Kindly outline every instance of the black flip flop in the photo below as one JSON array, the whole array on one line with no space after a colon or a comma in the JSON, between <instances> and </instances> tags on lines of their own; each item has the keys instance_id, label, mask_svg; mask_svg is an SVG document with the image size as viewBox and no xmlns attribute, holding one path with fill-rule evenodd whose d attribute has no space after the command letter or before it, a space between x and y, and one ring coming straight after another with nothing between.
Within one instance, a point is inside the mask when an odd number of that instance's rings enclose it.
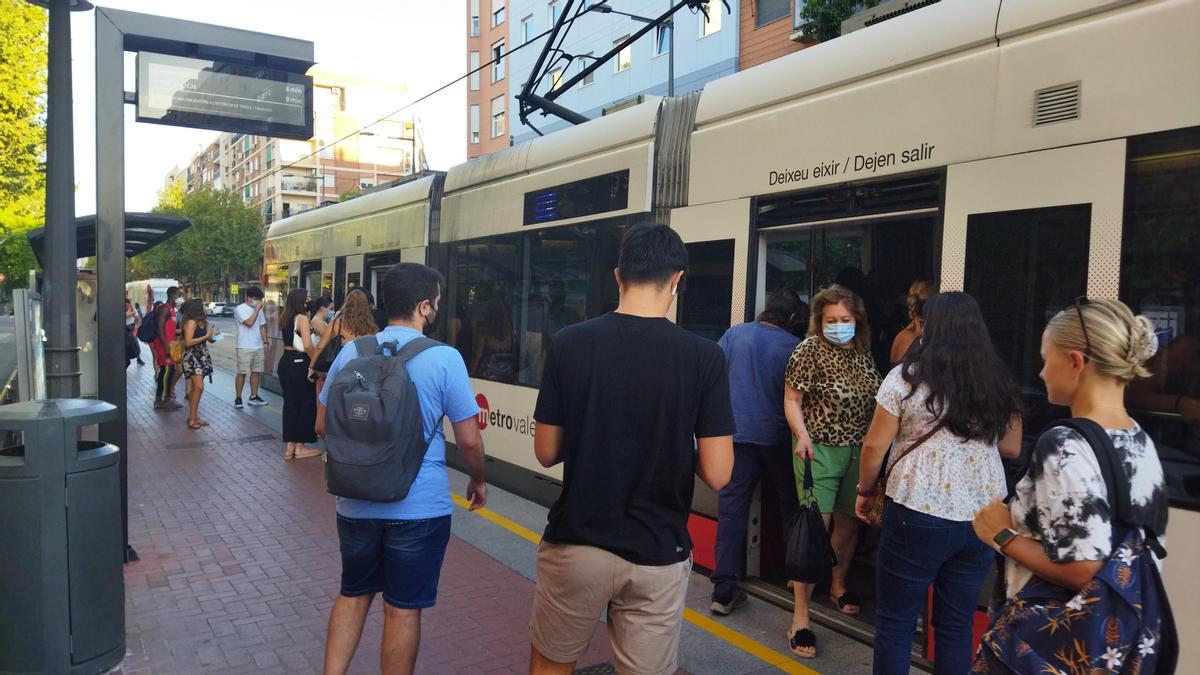
<instances>
[{"instance_id":1,"label":"black flip flop","mask_svg":"<svg viewBox=\"0 0 1200 675\"><path fill-rule=\"evenodd\" d=\"M831 598L835 603L840 613L848 615L856 615L861 611L862 601L860 597L853 591L847 591L837 598ZM859 608L854 611L846 611L846 606L853 606Z\"/></svg>"},{"instance_id":2,"label":"black flip flop","mask_svg":"<svg viewBox=\"0 0 1200 675\"><path fill-rule=\"evenodd\" d=\"M804 628L796 631L789 636L789 646L792 653L795 657L808 659L815 658L816 654L816 637L812 630L808 628ZM813 648L813 655L800 654L796 650L800 648Z\"/></svg>"}]
</instances>

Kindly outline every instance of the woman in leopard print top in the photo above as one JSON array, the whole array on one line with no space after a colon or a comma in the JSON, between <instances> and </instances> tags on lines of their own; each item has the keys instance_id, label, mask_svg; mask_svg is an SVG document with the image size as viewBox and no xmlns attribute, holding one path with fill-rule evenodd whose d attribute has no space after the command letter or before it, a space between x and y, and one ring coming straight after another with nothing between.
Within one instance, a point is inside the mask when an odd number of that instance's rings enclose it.
<instances>
[{"instance_id":1,"label":"woman in leopard print top","mask_svg":"<svg viewBox=\"0 0 1200 675\"><path fill-rule=\"evenodd\" d=\"M861 603L858 595L846 589L846 579L853 556L859 524L854 515L859 456L881 380L871 356L869 330L864 303L858 295L840 285L831 286L812 298L809 336L793 351L785 375L785 414L797 441L793 459L798 491L804 499L801 487L805 455L812 458L814 495L828 525L833 520L832 542L838 562L832 573L831 598L844 614L858 614ZM815 657L815 636L809 628L808 606L811 584L794 583L795 607L789 641L792 653L805 658Z\"/></svg>"}]
</instances>

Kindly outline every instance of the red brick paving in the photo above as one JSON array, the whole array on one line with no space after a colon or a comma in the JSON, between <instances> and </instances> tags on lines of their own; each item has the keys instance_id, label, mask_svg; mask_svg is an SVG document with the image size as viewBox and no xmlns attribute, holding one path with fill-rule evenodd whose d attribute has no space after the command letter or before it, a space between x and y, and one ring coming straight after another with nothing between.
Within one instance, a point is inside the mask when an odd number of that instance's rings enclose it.
<instances>
[{"instance_id":1,"label":"red brick paving","mask_svg":"<svg viewBox=\"0 0 1200 675\"><path fill-rule=\"evenodd\" d=\"M333 498L325 492L320 459L283 462L281 443L272 429L236 409L214 388L205 394L200 413L212 426L194 432L185 428L186 409L167 413L152 410L153 382L148 367L129 371L129 448L130 541L141 560L125 566L127 655L122 673L311 673L321 671L327 615L337 592L340 571ZM418 672L525 673L528 667L528 623L534 584L459 538L452 535L441 580L438 606L425 611ZM377 673L382 616L378 599L369 617L351 673ZM580 667L609 659L609 649L601 627Z\"/></svg>"}]
</instances>

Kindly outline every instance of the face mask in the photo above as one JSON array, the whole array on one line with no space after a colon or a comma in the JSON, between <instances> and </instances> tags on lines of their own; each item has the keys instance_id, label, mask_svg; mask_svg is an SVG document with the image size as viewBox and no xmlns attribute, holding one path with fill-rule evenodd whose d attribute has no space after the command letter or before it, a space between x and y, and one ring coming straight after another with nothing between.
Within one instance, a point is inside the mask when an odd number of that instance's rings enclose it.
<instances>
[{"instance_id":1,"label":"face mask","mask_svg":"<svg viewBox=\"0 0 1200 675\"><path fill-rule=\"evenodd\" d=\"M854 339L856 324L852 322L850 323L842 323L826 324L823 329L823 333L826 339L835 345L842 346L847 344Z\"/></svg>"},{"instance_id":2,"label":"face mask","mask_svg":"<svg viewBox=\"0 0 1200 675\"><path fill-rule=\"evenodd\" d=\"M325 312L324 318L326 322L332 321L335 315L335 311L329 310Z\"/></svg>"}]
</instances>

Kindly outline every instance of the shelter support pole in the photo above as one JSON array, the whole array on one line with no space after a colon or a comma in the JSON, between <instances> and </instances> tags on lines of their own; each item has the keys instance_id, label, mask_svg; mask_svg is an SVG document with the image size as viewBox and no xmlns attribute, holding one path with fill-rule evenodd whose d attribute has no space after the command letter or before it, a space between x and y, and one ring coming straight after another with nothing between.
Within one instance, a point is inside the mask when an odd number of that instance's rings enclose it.
<instances>
[{"instance_id":1,"label":"shelter support pole","mask_svg":"<svg viewBox=\"0 0 1200 675\"><path fill-rule=\"evenodd\" d=\"M96 243L98 287L99 398L118 407L117 417L100 425L99 438L120 448L119 472L122 512L122 536L126 562L137 559L128 538L128 463L129 459L124 307L126 267L125 249L124 158L124 36L102 10L95 13L96 79L96 206Z\"/></svg>"}]
</instances>

